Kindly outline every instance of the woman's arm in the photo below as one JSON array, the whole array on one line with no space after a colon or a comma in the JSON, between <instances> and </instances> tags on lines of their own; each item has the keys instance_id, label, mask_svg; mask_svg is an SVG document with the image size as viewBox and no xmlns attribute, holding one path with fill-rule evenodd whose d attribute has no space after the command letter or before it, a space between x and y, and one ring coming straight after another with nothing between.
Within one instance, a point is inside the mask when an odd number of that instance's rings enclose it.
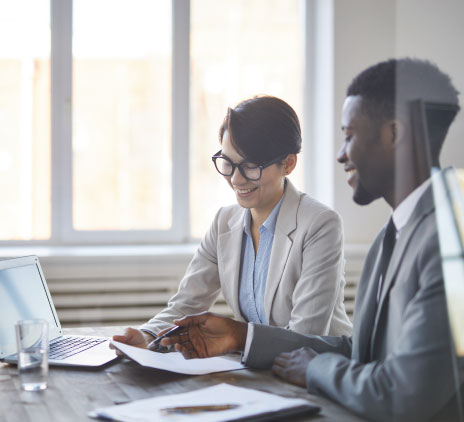
<instances>
[{"instance_id":1,"label":"woman's arm","mask_svg":"<svg viewBox=\"0 0 464 422\"><path fill-rule=\"evenodd\" d=\"M186 315L198 313L209 310L214 303L218 296L221 288L220 284L217 260L217 251L218 221L221 211L219 210L208 232L193 257L179 286L178 292L170 299L166 308L140 327L142 330L146 330L156 334L165 329L173 326L173 320L181 318Z\"/></svg>"}]
</instances>

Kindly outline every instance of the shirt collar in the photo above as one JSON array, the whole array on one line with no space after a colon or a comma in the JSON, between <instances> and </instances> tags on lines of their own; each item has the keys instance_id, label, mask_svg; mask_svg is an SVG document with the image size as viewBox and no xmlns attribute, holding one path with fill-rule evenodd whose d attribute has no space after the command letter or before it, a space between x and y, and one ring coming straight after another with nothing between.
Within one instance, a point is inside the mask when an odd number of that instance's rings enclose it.
<instances>
[{"instance_id":1,"label":"shirt collar","mask_svg":"<svg viewBox=\"0 0 464 422\"><path fill-rule=\"evenodd\" d=\"M429 178L419 186L404 199L393 212L392 216L397 232L401 231L402 228L406 225L414 210L419 200L429 186L431 182L430 178Z\"/></svg>"},{"instance_id":2,"label":"shirt collar","mask_svg":"<svg viewBox=\"0 0 464 422\"><path fill-rule=\"evenodd\" d=\"M274 233L275 231L276 224L278 215L280 210L283 198L283 194L281 198L279 201L275 206L266 220L263 224L262 226L264 226L269 232Z\"/></svg>"}]
</instances>

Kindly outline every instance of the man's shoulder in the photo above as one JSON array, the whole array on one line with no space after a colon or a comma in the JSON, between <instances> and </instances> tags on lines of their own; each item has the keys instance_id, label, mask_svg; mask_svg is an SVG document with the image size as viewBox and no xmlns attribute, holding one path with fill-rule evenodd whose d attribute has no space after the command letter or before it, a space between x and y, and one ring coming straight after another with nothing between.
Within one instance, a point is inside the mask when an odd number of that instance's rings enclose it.
<instances>
[{"instance_id":1,"label":"man's shoulder","mask_svg":"<svg viewBox=\"0 0 464 422\"><path fill-rule=\"evenodd\" d=\"M412 233L408 250L409 255L415 255L419 258L424 256L426 260L435 256L441 259L440 250L438 228L436 218L435 211L431 210L428 214L424 215L423 218L417 226L416 230Z\"/></svg>"}]
</instances>

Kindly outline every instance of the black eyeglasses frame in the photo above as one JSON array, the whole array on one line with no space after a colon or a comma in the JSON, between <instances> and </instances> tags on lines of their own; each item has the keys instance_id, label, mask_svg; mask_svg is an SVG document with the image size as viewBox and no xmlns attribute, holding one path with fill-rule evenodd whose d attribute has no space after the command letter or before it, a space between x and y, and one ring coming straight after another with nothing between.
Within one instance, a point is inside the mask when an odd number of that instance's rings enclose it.
<instances>
[{"instance_id":1,"label":"black eyeglasses frame","mask_svg":"<svg viewBox=\"0 0 464 422\"><path fill-rule=\"evenodd\" d=\"M262 165L257 165L248 160L244 160L239 163L235 163L231 161L227 156L222 155L222 150L220 150L211 157L217 171L222 175L226 177L232 177L234 173L236 168L238 168L242 176L246 179L250 181L257 181L261 179L263 170L268 167L272 165L281 161L288 156L288 154L278 157ZM247 163L254 164L260 170L259 177L255 178L249 178L245 173L243 169L242 165ZM232 170L231 174L223 174L219 169L216 163L216 158L221 158L229 161L232 167Z\"/></svg>"}]
</instances>

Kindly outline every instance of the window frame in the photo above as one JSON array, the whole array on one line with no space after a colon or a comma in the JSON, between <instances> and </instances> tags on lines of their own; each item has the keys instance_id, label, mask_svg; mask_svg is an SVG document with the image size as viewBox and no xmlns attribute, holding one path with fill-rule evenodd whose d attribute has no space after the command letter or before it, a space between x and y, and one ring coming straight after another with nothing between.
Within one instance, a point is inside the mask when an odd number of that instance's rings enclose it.
<instances>
[{"instance_id":1,"label":"window frame","mask_svg":"<svg viewBox=\"0 0 464 422\"><path fill-rule=\"evenodd\" d=\"M160 244L167 243L176 244L187 243L193 240L190 234L189 182L190 107L190 0L172 0L172 122L171 127L172 179L172 226L170 230L88 231L74 230L72 224L73 195L72 190L73 181L72 160L72 42L73 0L50 0L51 51L50 55L51 83L51 235L49 239L17 240L0 240L0 246L22 246L35 245L54 246L123 244ZM320 0L301 0L301 20L303 41L304 87L303 119L305 123L303 145L307 150L316 152L311 140L315 138L314 130L310 127L317 117L314 113L317 97L307 95L318 82L317 76L321 71L314 67L315 46L306 40L316 40L315 32L320 30L321 26L314 29L313 22L321 6ZM305 170L304 179L307 191L314 191L313 181L313 171ZM318 160L317 154L312 154L305 167L311 169ZM324 8L332 9L332 0L329 5Z\"/></svg>"},{"instance_id":2,"label":"window frame","mask_svg":"<svg viewBox=\"0 0 464 422\"><path fill-rule=\"evenodd\" d=\"M171 178L172 182L172 225L170 230L127 230L81 231L73 229L72 218L73 201L72 136L72 46L73 0L51 0L51 71L52 89L51 93L52 115L52 231L50 240L39 242L56 244L135 243L139 244L150 243L177 243L186 242L189 238L189 212L188 208L189 188L189 67L190 45L190 1L180 0L172 0L172 125L171 140L173 161Z\"/></svg>"}]
</instances>

